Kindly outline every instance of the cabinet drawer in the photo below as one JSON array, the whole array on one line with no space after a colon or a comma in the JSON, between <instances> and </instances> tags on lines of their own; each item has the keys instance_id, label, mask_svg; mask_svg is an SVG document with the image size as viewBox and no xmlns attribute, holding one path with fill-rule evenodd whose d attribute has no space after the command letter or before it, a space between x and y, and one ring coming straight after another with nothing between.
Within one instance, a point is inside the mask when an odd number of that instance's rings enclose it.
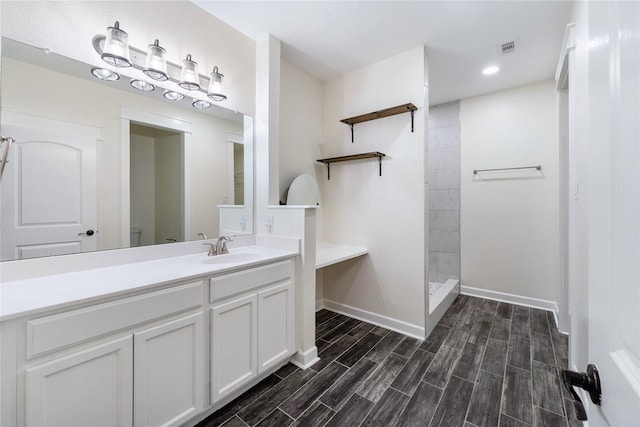
<instances>
[{"instance_id":1,"label":"cabinet drawer","mask_svg":"<svg viewBox=\"0 0 640 427\"><path fill-rule=\"evenodd\" d=\"M179 286L147 294L84 308L28 321L26 326L27 344L27 360L43 353L139 324L164 316L197 307L202 305L202 281Z\"/></svg>"},{"instance_id":2,"label":"cabinet drawer","mask_svg":"<svg viewBox=\"0 0 640 427\"><path fill-rule=\"evenodd\" d=\"M291 278L293 274L293 264L291 260L289 260L268 265L217 277L210 278L210 302L212 302L236 294Z\"/></svg>"}]
</instances>

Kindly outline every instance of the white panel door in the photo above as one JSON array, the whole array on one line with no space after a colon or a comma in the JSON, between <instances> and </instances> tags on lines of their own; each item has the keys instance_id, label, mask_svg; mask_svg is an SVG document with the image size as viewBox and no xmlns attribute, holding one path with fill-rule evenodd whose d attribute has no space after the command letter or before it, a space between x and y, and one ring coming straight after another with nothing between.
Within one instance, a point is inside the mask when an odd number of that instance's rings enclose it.
<instances>
[{"instance_id":1,"label":"white panel door","mask_svg":"<svg viewBox=\"0 0 640 427\"><path fill-rule=\"evenodd\" d=\"M26 370L26 422L28 426L51 427L100 427L132 426L133 417L132 399L133 381L133 339L129 336L33 367Z\"/></svg>"},{"instance_id":2,"label":"white panel door","mask_svg":"<svg viewBox=\"0 0 640 427\"><path fill-rule=\"evenodd\" d=\"M255 293L223 303L215 305L211 308L211 403L215 402L248 382L257 375L257 296Z\"/></svg>"},{"instance_id":3,"label":"white panel door","mask_svg":"<svg viewBox=\"0 0 640 427\"><path fill-rule=\"evenodd\" d=\"M293 309L294 305L293 296L293 288L291 282L286 283L258 292L258 367L260 373L286 359L293 353L294 323Z\"/></svg>"},{"instance_id":4,"label":"white panel door","mask_svg":"<svg viewBox=\"0 0 640 427\"><path fill-rule=\"evenodd\" d=\"M586 401L589 426L640 426L640 2L589 2L589 151L591 177L588 184L589 198L589 312L588 361L598 366L602 387L602 404L598 407Z\"/></svg>"},{"instance_id":5,"label":"white panel door","mask_svg":"<svg viewBox=\"0 0 640 427\"><path fill-rule=\"evenodd\" d=\"M166 426L176 426L199 413L203 408L203 368L204 354L202 346L203 338L203 313L199 312L134 334L134 408L135 426L145 427Z\"/></svg>"},{"instance_id":6,"label":"white panel door","mask_svg":"<svg viewBox=\"0 0 640 427\"><path fill-rule=\"evenodd\" d=\"M2 260L19 259L92 251L97 249L97 143L100 137L100 129L66 122L10 112L2 112L2 132L16 138L3 178L1 190L2 238Z\"/></svg>"}]
</instances>

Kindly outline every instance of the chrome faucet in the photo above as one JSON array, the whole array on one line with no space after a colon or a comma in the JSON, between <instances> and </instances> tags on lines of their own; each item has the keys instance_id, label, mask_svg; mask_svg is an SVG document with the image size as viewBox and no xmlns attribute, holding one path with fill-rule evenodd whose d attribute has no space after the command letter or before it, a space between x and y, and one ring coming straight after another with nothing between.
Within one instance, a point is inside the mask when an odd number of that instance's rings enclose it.
<instances>
[{"instance_id":1,"label":"chrome faucet","mask_svg":"<svg viewBox=\"0 0 640 427\"><path fill-rule=\"evenodd\" d=\"M217 241L216 246L216 252L218 255L223 254L228 254L229 252L225 243L233 241L228 237L224 236L220 236Z\"/></svg>"},{"instance_id":2,"label":"chrome faucet","mask_svg":"<svg viewBox=\"0 0 640 427\"><path fill-rule=\"evenodd\" d=\"M207 240L208 238L206 234L207 233L201 233L203 232L199 233L196 235L200 237L204 240Z\"/></svg>"},{"instance_id":3,"label":"chrome faucet","mask_svg":"<svg viewBox=\"0 0 640 427\"><path fill-rule=\"evenodd\" d=\"M216 243L204 243L202 244L211 246L208 252L208 256L212 256L224 254L228 254L229 252L226 243L232 241L229 237L224 236L220 236Z\"/></svg>"}]
</instances>

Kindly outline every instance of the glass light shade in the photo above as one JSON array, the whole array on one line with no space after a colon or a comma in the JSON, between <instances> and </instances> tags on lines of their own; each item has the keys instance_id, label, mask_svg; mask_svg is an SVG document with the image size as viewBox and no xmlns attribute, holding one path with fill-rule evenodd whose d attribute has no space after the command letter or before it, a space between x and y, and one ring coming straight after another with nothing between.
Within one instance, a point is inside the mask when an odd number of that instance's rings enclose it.
<instances>
[{"instance_id":1,"label":"glass light shade","mask_svg":"<svg viewBox=\"0 0 640 427\"><path fill-rule=\"evenodd\" d=\"M213 105L207 101L201 100L194 98L193 99L192 106L197 109L203 110L209 108Z\"/></svg>"},{"instance_id":2,"label":"glass light shade","mask_svg":"<svg viewBox=\"0 0 640 427\"><path fill-rule=\"evenodd\" d=\"M156 38L155 43L148 46L148 51L146 59L144 73L148 76L155 80L162 81L168 80L167 67L165 57L166 50L159 46L159 42Z\"/></svg>"},{"instance_id":3,"label":"glass light shade","mask_svg":"<svg viewBox=\"0 0 640 427\"><path fill-rule=\"evenodd\" d=\"M108 26L106 38L101 56L102 59L109 64L119 68L130 67L132 64L130 58L128 40L128 34L119 28L119 23L117 20L112 28Z\"/></svg>"},{"instance_id":4,"label":"glass light shade","mask_svg":"<svg viewBox=\"0 0 640 427\"><path fill-rule=\"evenodd\" d=\"M133 79L130 81L130 85L136 89L145 92L150 92L154 90L155 90L155 85L152 84L148 82L141 80Z\"/></svg>"},{"instance_id":5,"label":"glass light shade","mask_svg":"<svg viewBox=\"0 0 640 427\"><path fill-rule=\"evenodd\" d=\"M106 69L97 67L93 67L91 70L91 74L95 77L102 80L109 81L115 81L119 79L120 75L117 73L113 71Z\"/></svg>"},{"instance_id":6,"label":"glass light shade","mask_svg":"<svg viewBox=\"0 0 640 427\"><path fill-rule=\"evenodd\" d=\"M162 95L167 99L174 101L178 101L183 99L184 95L178 92L173 91L169 90L165 90Z\"/></svg>"},{"instance_id":7,"label":"glass light shade","mask_svg":"<svg viewBox=\"0 0 640 427\"><path fill-rule=\"evenodd\" d=\"M179 85L181 87L188 90L197 90L200 88L198 71L197 70L197 63L191 60L191 55L189 54L183 62Z\"/></svg>"},{"instance_id":8,"label":"glass light shade","mask_svg":"<svg viewBox=\"0 0 640 427\"><path fill-rule=\"evenodd\" d=\"M220 102L227 99L223 83L223 75L218 72L218 67L216 66L213 71L210 75L210 80L208 89L207 96L214 101Z\"/></svg>"}]
</instances>

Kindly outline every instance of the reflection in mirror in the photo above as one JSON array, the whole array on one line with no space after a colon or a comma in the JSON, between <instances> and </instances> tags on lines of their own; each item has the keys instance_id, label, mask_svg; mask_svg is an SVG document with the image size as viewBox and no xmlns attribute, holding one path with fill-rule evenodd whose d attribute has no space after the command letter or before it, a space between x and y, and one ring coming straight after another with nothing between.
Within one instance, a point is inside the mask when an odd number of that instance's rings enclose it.
<instances>
[{"instance_id":1,"label":"reflection in mirror","mask_svg":"<svg viewBox=\"0 0 640 427\"><path fill-rule=\"evenodd\" d=\"M195 110L188 101L183 103L167 101L160 93L141 94L125 82L102 82L92 77L89 65L11 40L2 38L2 133L16 137L17 141L0 188L1 228L1 260L10 260L134 246L195 240L201 232L212 238L219 235L219 205L246 204L250 216L253 199L252 179L244 180L242 170L252 170L252 155L243 155L253 150L252 127L252 118L216 106L204 111ZM234 228L245 233L253 233L250 222Z\"/></svg>"},{"instance_id":2,"label":"reflection in mirror","mask_svg":"<svg viewBox=\"0 0 640 427\"><path fill-rule=\"evenodd\" d=\"M235 143L233 145L234 152L233 167L234 196L233 198L234 202L234 205L244 205L244 145Z\"/></svg>"},{"instance_id":3,"label":"reflection in mirror","mask_svg":"<svg viewBox=\"0 0 640 427\"><path fill-rule=\"evenodd\" d=\"M130 129L130 245L134 247L180 241L184 241L184 225L182 189L183 185L183 175L181 165L183 135L180 133L132 123Z\"/></svg>"}]
</instances>

